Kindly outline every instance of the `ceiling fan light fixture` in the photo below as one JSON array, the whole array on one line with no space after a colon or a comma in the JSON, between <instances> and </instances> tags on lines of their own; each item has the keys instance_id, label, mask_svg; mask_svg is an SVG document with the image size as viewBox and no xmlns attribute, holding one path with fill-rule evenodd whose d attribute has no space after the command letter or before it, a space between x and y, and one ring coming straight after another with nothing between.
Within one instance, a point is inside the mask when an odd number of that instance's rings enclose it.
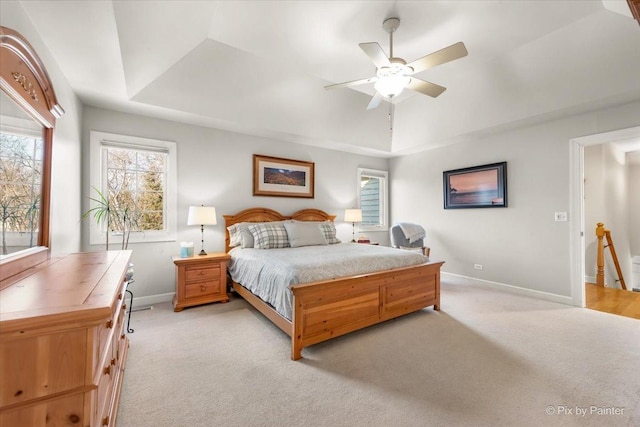
<instances>
[{"instance_id":1,"label":"ceiling fan light fixture","mask_svg":"<svg viewBox=\"0 0 640 427\"><path fill-rule=\"evenodd\" d=\"M375 84L375 88L383 97L390 98L399 95L410 81L410 77L401 75L393 74L387 75L389 76L379 78Z\"/></svg>"},{"instance_id":2,"label":"ceiling fan light fixture","mask_svg":"<svg viewBox=\"0 0 640 427\"><path fill-rule=\"evenodd\" d=\"M381 95L387 98L399 95L406 86L411 80L408 75L411 70L404 63L394 62L389 66L382 67L377 70L377 80L374 87Z\"/></svg>"}]
</instances>

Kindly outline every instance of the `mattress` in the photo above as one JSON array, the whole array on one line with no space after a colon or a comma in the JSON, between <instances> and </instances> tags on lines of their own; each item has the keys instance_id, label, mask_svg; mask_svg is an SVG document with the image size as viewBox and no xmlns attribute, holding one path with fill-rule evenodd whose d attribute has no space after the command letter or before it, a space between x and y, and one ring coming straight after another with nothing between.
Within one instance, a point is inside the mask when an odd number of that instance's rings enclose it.
<instances>
[{"instance_id":1,"label":"mattress","mask_svg":"<svg viewBox=\"0 0 640 427\"><path fill-rule=\"evenodd\" d=\"M228 267L232 279L272 306L275 310L288 320L292 319L292 296L291 287L295 285L343 277L347 277L391 269L423 264L429 259L419 253L381 246L347 243L340 244L273 249L235 248L230 251L231 259Z\"/></svg>"}]
</instances>

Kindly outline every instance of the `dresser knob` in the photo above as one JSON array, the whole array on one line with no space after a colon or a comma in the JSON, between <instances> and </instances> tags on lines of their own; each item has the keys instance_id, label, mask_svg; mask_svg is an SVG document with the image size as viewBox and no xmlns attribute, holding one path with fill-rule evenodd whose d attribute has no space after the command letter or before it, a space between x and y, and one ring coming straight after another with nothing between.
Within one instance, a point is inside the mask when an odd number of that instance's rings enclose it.
<instances>
[{"instance_id":1,"label":"dresser knob","mask_svg":"<svg viewBox=\"0 0 640 427\"><path fill-rule=\"evenodd\" d=\"M111 371L111 365L108 365L110 366L105 367L103 371L104 375L110 375Z\"/></svg>"},{"instance_id":2,"label":"dresser knob","mask_svg":"<svg viewBox=\"0 0 640 427\"><path fill-rule=\"evenodd\" d=\"M200 288L201 292L207 291L206 290L206 286L202 285L201 286Z\"/></svg>"},{"instance_id":3,"label":"dresser knob","mask_svg":"<svg viewBox=\"0 0 640 427\"><path fill-rule=\"evenodd\" d=\"M109 424L109 416L108 416L102 419L102 426L108 426Z\"/></svg>"},{"instance_id":4,"label":"dresser knob","mask_svg":"<svg viewBox=\"0 0 640 427\"><path fill-rule=\"evenodd\" d=\"M107 321L106 326L107 329L111 329L113 326L113 322L114 321L111 320Z\"/></svg>"}]
</instances>

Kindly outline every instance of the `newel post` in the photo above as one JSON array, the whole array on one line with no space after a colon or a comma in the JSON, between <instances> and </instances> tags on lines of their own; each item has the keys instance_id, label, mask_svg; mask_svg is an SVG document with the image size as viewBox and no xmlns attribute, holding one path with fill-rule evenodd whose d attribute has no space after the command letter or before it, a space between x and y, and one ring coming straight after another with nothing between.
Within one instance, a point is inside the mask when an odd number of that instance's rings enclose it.
<instances>
[{"instance_id":1,"label":"newel post","mask_svg":"<svg viewBox=\"0 0 640 427\"><path fill-rule=\"evenodd\" d=\"M604 287L605 282L604 273L604 245L603 240L605 233L604 223L598 222L595 230L598 241L597 246L597 263L596 286Z\"/></svg>"}]
</instances>

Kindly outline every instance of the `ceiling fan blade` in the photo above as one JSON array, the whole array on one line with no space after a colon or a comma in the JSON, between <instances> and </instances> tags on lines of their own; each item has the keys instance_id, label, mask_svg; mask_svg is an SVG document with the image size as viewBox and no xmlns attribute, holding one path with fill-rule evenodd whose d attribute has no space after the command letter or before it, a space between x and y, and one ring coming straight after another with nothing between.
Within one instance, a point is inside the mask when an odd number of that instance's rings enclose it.
<instances>
[{"instance_id":1,"label":"ceiling fan blade","mask_svg":"<svg viewBox=\"0 0 640 427\"><path fill-rule=\"evenodd\" d=\"M374 109L378 107L383 97L379 92L376 92L376 93L371 99L367 107L367 110Z\"/></svg>"},{"instance_id":2,"label":"ceiling fan blade","mask_svg":"<svg viewBox=\"0 0 640 427\"><path fill-rule=\"evenodd\" d=\"M425 56L406 65L412 68L414 73L417 73L434 67L466 56L468 53L463 42L459 42L457 43Z\"/></svg>"},{"instance_id":3,"label":"ceiling fan blade","mask_svg":"<svg viewBox=\"0 0 640 427\"><path fill-rule=\"evenodd\" d=\"M389 60L383 50L378 43L374 42L367 43L360 43L359 45L364 52L366 53L376 66L378 68L385 66L389 66L390 64Z\"/></svg>"},{"instance_id":4,"label":"ceiling fan blade","mask_svg":"<svg viewBox=\"0 0 640 427\"><path fill-rule=\"evenodd\" d=\"M447 89L446 88L423 80L411 76L411 81L406 87L410 89L426 95L430 96L434 98L438 96Z\"/></svg>"},{"instance_id":5,"label":"ceiling fan blade","mask_svg":"<svg viewBox=\"0 0 640 427\"><path fill-rule=\"evenodd\" d=\"M329 85L324 87L326 89L333 89L343 87L347 87L359 85L373 82L377 81L377 77L371 77L369 78L346 82L338 84Z\"/></svg>"}]
</instances>

